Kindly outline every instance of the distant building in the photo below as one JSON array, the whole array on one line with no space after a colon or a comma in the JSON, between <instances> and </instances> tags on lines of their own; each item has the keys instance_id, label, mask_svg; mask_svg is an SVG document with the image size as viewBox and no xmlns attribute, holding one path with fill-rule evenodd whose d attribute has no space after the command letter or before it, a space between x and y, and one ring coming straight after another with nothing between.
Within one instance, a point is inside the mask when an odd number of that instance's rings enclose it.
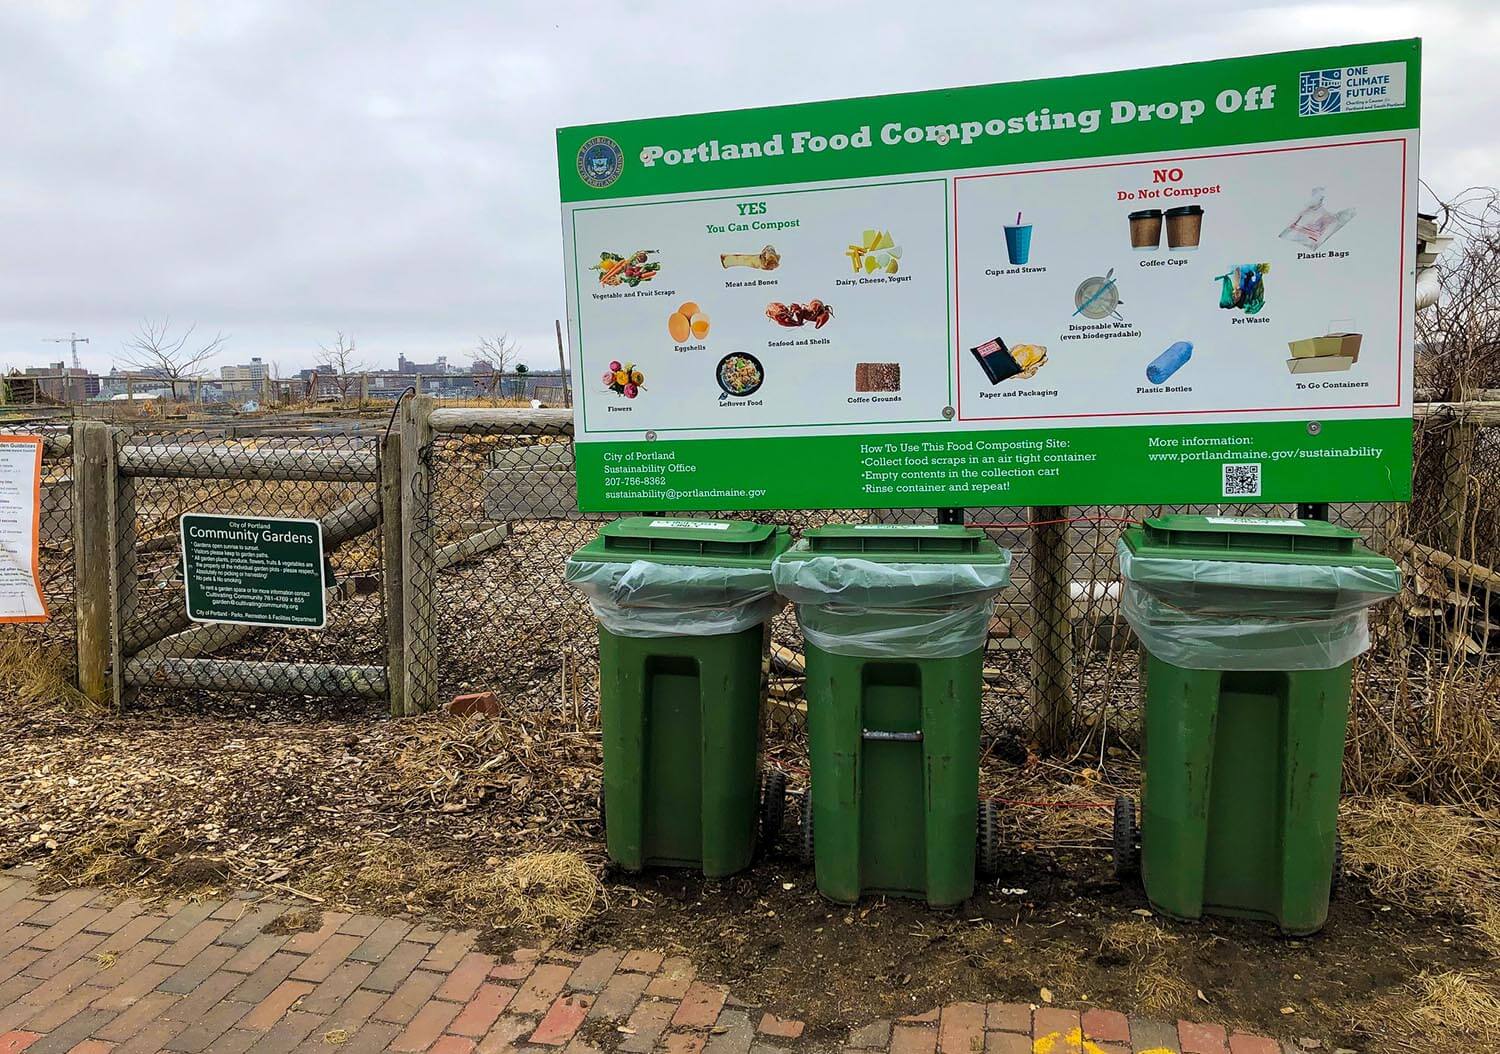
<instances>
[{"instance_id":1,"label":"distant building","mask_svg":"<svg viewBox=\"0 0 1500 1054\"><path fill-rule=\"evenodd\" d=\"M434 363L422 363L409 360L404 355L398 355L398 374L408 374L441 375L450 372L446 356L439 355Z\"/></svg>"},{"instance_id":2,"label":"distant building","mask_svg":"<svg viewBox=\"0 0 1500 1054\"><path fill-rule=\"evenodd\" d=\"M65 362L59 361L44 367L27 367L22 375L32 379L30 398L18 401L42 402L77 403L96 397L100 391L100 378L84 369L66 366Z\"/></svg>"},{"instance_id":3,"label":"distant building","mask_svg":"<svg viewBox=\"0 0 1500 1054\"><path fill-rule=\"evenodd\" d=\"M220 368L222 386L226 392L251 393L261 391L269 375L269 368L260 357L252 357L249 363L238 365L227 365Z\"/></svg>"}]
</instances>

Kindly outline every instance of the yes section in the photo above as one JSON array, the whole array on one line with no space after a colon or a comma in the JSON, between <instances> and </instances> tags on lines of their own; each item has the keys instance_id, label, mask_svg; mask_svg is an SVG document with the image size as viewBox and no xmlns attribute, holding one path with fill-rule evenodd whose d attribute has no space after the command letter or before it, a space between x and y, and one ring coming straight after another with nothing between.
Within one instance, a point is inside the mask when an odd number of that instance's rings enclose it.
<instances>
[{"instance_id":1,"label":"yes section","mask_svg":"<svg viewBox=\"0 0 1500 1054\"><path fill-rule=\"evenodd\" d=\"M1411 421L1407 419L1209 425L1015 429L959 432L914 432L873 436L817 436L641 442L588 442L575 445L580 507L601 511L791 508L847 508L1075 504L1084 493L1093 504L1217 502L1283 503L1299 501L1314 493L1329 501L1395 501L1411 499Z\"/></svg>"},{"instance_id":2,"label":"yes section","mask_svg":"<svg viewBox=\"0 0 1500 1054\"><path fill-rule=\"evenodd\" d=\"M943 179L919 180L795 191L753 190L733 195L586 208L571 214L579 365L576 373L584 433L640 436L692 429L723 430L940 423L953 400L948 247L949 200Z\"/></svg>"}]
</instances>

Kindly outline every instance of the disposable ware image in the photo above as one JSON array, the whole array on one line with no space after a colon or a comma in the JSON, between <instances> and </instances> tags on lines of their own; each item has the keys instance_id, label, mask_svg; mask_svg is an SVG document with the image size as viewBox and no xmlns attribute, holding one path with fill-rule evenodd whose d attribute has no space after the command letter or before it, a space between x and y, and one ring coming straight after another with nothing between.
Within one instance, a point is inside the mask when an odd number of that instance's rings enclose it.
<instances>
[{"instance_id":1,"label":"disposable ware image","mask_svg":"<svg viewBox=\"0 0 1500 1054\"><path fill-rule=\"evenodd\" d=\"M1081 314L1090 319L1099 320L1112 316L1119 320L1117 309L1122 302L1114 276L1114 269L1110 268L1104 276L1095 276L1085 279L1076 289L1074 298L1075 306L1074 316Z\"/></svg>"},{"instance_id":2,"label":"disposable ware image","mask_svg":"<svg viewBox=\"0 0 1500 1054\"><path fill-rule=\"evenodd\" d=\"M1173 251L1192 251L1197 249L1200 241L1204 210L1198 205L1189 205L1166 210L1165 217L1169 249Z\"/></svg>"},{"instance_id":3,"label":"disposable ware image","mask_svg":"<svg viewBox=\"0 0 1500 1054\"><path fill-rule=\"evenodd\" d=\"M1129 213L1128 217L1131 246L1136 252L1150 252L1159 250L1163 225L1163 212L1159 209L1148 209Z\"/></svg>"},{"instance_id":4,"label":"disposable ware image","mask_svg":"<svg viewBox=\"0 0 1500 1054\"><path fill-rule=\"evenodd\" d=\"M1018 266L1028 264L1033 225L1021 223L1022 214L1018 212L1015 224L1005 226L1004 231L1009 263Z\"/></svg>"},{"instance_id":5,"label":"disposable ware image","mask_svg":"<svg viewBox=\"0 0 1500 1054\"><path fill-rule=\"evenodd\" d=\"M1356 216L1356 209L1352 208L1333 213L1324 206L1325 187L1314 187L1311 192L1309 201L1281 234L1281 238L1301 244L1315 251Z\"/></svg>"},{"instance_id":6,"label":"disposable ware image","mask_svg":"<svg viewBox=\"0 0 1500 1054\"><path fill-rule=\"evenodd\" d=\"M1153 384L1162 384L1172 376L1191 359L1193 348L1192 343L1187 341L1176 341L1149 363L1146 369L1147 378Z\"/></svg>"}]
</instances>

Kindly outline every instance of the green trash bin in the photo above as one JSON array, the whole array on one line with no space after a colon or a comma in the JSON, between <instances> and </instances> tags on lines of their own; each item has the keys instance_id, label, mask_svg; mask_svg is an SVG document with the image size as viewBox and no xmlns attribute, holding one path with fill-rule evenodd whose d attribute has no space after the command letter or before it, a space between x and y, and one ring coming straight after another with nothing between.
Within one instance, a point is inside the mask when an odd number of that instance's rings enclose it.
<instances>
[{"instance_id":1,"label":"green trash bin","mask_svg":"<svg viewBox=\"0 0 1500 1054\"><path fill-rule=\"evenodd\" d=\"M811 779L802 819L804 853L814 863L818 890L828 899L851 904L867 892L924 898L933 906L957 905L973 893L976 865L976 833L984 828L987 838L980 854L993 861L996 835L992 809L977 808L980 699L984 646L996 596L1008 584L1010 556L979 531L956 526L859 525L812 529L772 566L778 593L795 603L806 643L806 693Z\"/></svg>"},{"instance_id":2,"label":"green trash bin","mask_svg":"<svg viewBox=\"0 0 1500 1054\"><path fill-rule=\"evenodd\" d=\"M1323 522L1210 516L1162 516L1126 531L1118 546L1123 583L1121 612L1147 651L1139 848L1129 798L1115 804L1116 869L1125 878L1137 868L1153 908L1180 919L1197 919L1205 913L1270 920L1291 935L1315 932L1325 923L1337 856L1336 830L1352 660L1370 647L1366 608L1399 591L1401 573L1393 562L1361 546L1357 532Z\"/></svg>"},{"instance_id":3,"label":"green trash bin","mask_svg":"<svg viewBox=\"0 0 1500 1054\"><path fill-rule=\"evenodd\" d=\"M600 704L604 761L603 808L609 857L629 872L653 865L699 868L709 877L729 875L748 867L755 849L761 803L778 824L785 779L769 779L763 795L758 765L766 622L780 605L769 574L773 558L792 544L788 529L749 522L628 517L612 522L568 561L565 579L585 593L600 625Z\"/></svg>"}]
</instances>

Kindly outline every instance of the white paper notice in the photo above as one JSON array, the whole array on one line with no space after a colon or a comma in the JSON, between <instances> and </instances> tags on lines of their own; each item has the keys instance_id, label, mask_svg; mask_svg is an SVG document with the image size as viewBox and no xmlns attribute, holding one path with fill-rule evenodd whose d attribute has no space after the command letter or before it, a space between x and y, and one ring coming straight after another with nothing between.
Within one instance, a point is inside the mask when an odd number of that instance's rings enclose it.
<instances>
[{"instance_id":1,"label":"white paper notice","mask_svg":"<svg viewBox=\"0 0 1500 1054\"><path fill-rule=\"evenodd\" d=\"M35 436L0 435L0 623L41 622L48 618L41 590L38 545L39 541L42 438Z\"/></svg>"}]
</instances>

